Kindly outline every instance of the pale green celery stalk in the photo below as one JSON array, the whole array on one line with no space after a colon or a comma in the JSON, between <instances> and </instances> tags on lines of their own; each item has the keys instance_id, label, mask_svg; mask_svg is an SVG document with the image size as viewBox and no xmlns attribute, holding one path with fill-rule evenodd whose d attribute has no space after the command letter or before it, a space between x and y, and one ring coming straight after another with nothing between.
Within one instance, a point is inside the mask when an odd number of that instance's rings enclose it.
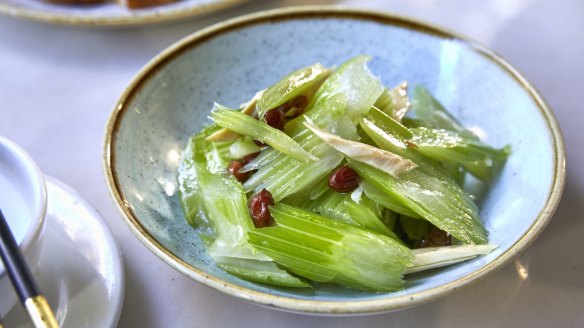
<instances>
[{"instance_id":1,"label":"pale green celery stalk","mask_svg":"<svg viewBox=\"0 0 584 328\"><path fill-rule=\"evenodd\" d=\"M461 241L467 243L483 244L487 242L487 234L480 220L477 207L469 195L465 193L444 168L438 163L430 159L425 158L412 147L408 147L408 141L404 137L403 133L390 133L394 131L401 131L403 126L391 119L383 122L390 128L382 129L379 121L367 117L362 120L361 125L363 129L374 141L379 147L395 153L411 160L418 165L418 168L394 178L382 182L378 180L388 175L371 167L360 166L363 170L370 174L368 182L380 189L441 229L448 232Z\"/></svg>"},{"instance_id":2,"label":"pale green celery stalk","mask_svg":"<svg viewBox=\"0 0 584 328\"><path fill-rule=\"evenodd\" d=\"M313 161L318 160L315 156L302 149L302 147L283 132L270 126L247 115L241 113L235 110L231 110L216 103L209 117L218 125L238 133L266 143L279 151L302 162Z\"/></svg>"},{"instance_id":3,"label":"pale green celery stalk","mask_svg":"<svg viewBox=\"0 0 584 328\"><path fill-rule=\"evenodd\" d=\"M217 125L213 125L204 129L196 135L191 138L182 154L178 170L178 195L180 204L186 219L189 224L196 227L200 227L207 234L214 235L214 229L206 214L203 211L200 189L197 172L195 168L194 155L196 149L197 139L201 140L220 129Z\"/></svg>"},{"instance_id":4,"label":"pale green celery stalk","mask_svg":"<svg viewBox=\"0 0 584 328\"><path fill-rule=\"evenodd\" d=\"M261 151L261 148L254 143L251 139L247 138L240 138L235 141L229 146L229 151L230 157L236 159L240 159L248 155L257 153Z\"/></svg>"},{"instance_id":5,"label":"pale green celery stalk","mask_svg":"<svg viewBox=\"0 0 584 328\"><path fill-rule=\"evenodd\" d=\"M303 94L312 88L316 88L328 77L329 71L322 65L319 63L300 69L291 73L278 82L267 89L260 98L257 103L258 117L263 118L266 112L271 109L275 108Z\"/></svg>"},{"instance_id":6,"label":"pale green celery stalk","mask_svg":"<svg viewBox=\"0 0 584 328\"><path fill-rule=\"evenodd\" d=\"M428 221L401 215L399 219L402 227L407 236L411 240L421 240L425 238L430 228Z\"/></svg>"},{"instance_id":7,"label":"pale green celery stalk","mask_svg":"<svg viewBox=\"0 0 584 328\"><path fill-rule=\"evenodd\" d=\"M329 176L325 174L322 178L313 185L307 194L307 198L312 200L318 198L328 190L329 190Z\"/></svg>"},{"instance_id":8,"label":"pale green celery stalk","mask_svg":"<svg viewBox=\"0 0 584 328\"><path fill-rule=\"evenodd\" d=\"M442 164L445 169L449 173L452 178L459 186L463 187L465 183L466 179L466 172L464 168L460 165L452 162L442 162Z\"/></svg>"},{"instance_id":9,"label":"pale green celery stalk","mask_svg":"<svg viewBox=\"0 0 584 328\"><path fill-rule=\"evenodd\" d=\"M287 124L285 130L302 148L319 158L319 161L306 163L282 154L272 154L270 149L243 169L253 168L258 170L244 185L246 191L258 192L264 188L271 192L274 199L278 201L294 193L307 190L319 181L340 163L342 159L342 155L313 135L303 124L306 116L312 119L316 124L348 139L354 139L358 137L356 130L356 120L371 107L383 90L381 83L376 77L372 76L366 66L369 57L360 56L350 60L344 64L327 78L314 97L306 113L294 119Z\"/></svg>"},{"instance_id":10,"label":"pale green celery stalk","mask_svg":"<svg viewBox=\"0 0 584 328\"><path fill-rule=\"evenodd\" d=\"M320 128L307 118L306 126L316 135L326 143L344 155L345 157L371 165L392 175L397 176L418 166L413 162L394 153L386 151L370 145L342 138L336 134L325 131Z\"/></svg>"},{"instance_id":11,"label":"pale green celery stalk","mask_svg":"<svg viewBox=\"0 0 584 328\"><path fill-rule=\"evenodd\" d=\"M410 107L410 103L409 99L407 95L407 82L403 82L391 89L384 89L384 91L375 103L375 106L388 115L400 122Z\"/></svg>"},{"instance_id":12,"label":"pale green celery stalk","mask_svg":"<svg viewBox=\"0 0 584 328\"><path fill-rule=\"evenodd\" d=\"M411 251L392 238L370 231L362 229L287 205L279 203L269 208L277 226L252 230L249 234L250 243L273 258L278 264L303 277L319 282L331 282L362 290L383 292L400 290L404 288L403 272L412 264L414 259Z\"/></svg>"},{"instance_id":13,"label":"pale green celery stalk","mask_svg":"<svg viewBox=\"0 0 584 328\"><path fill-rule=\"evenodd\" d=\"M363 180L360 184L368 198L378 203L384 207L394 212L416 218L420 218L420 216L398 200L392 197L378 188L371 184Z\"/></svg>"},{"instance_id":14,"label":"pale green celery stalk","mask_svg":"<svg viewBox=\"0 0 584 328\"><path fill-rule=\"evenodd\" d=\"M326 217L333 219L358 227L365 228L390 237L399 240L395 234L389 229L383 223L371 208L363 204L357 204L351 198L351 194L347 193L342 194L329 189L319 197L313 200L306 198L303 200L296 199L287 203L319 214Z\"/></svg>"},{"instance_id":15,"label":"pale green celery stalk","mask_svg":"<svg viewBox=\"0 0 584 328\"><path fill-rule=\"evenodd\" d=\"M355 203L360 204L367 207L368 208L379 218L381 218L384 210L384 207L380 204L374 201L368 197L364 194L361 194L360 198L357 200L352 196L351 198Z\"/></svg>"},{"instance_id":16,"label":"pale green celery stalk","mask_svg":"<svg viewBox=\"0 0 584 328\"><path fill-rule=\"evenodd\" d=\"M468 195L462 191L460 187L445 168L438 162L424 156L415 149L415 145L406 139L403 129L410 131L398 122L387 116L383 122L374 118L370 115L362 119L361 124L363 131L368 134L379 147L409 159L413 162L418 165L417 169L427 175L443 181L444 183L444 188L450 190L450 197L456 197L458 201L463 202L468 209L473 213L478 212L476 205ZM373 108L370 113L374 112Z\"/></svg>"},{"instance_id":17,"label":"pale green celery stalk","mask_svg":"<svg viewBox=\"0 0 584 328\"><path fill-rule=\"evenodd\" d=\"M292 194L305 190L328 174L333 169L339 165L342 160L342 155L338 153L324 143L317 137L306 131L295 137L295 140L306 149L319 158L320 160L303 163L287 156L283 154L279 154L270 161L266 163L244 183L244 187L247 192L252 191L256 193L264 189L269 190L276 202Z\"/></svg>"},{"instance_id":18,"label":"pale green celery stalk","mask_svg":"<svg viewBox=\"0 0 584 328\"><path fill-rule=\"evenodd\" d=\"M384 209L382 213L381 219L384 224L392 231L394 231L395 226L398 219L398 214L395 212L388 209Z\"/></svg>"},{"instance_id":19,"label":"pale green celery stalk","mask_svg":"<svg viewBox=\"0 0 584 328\"><path fill-rule=\"evenodd\" d=\"M399 201L442 230L446 231L462 242L472 244L487 244L487 233L481 223L476 206L468 206L467 201L473 202L453 181L449 182L446 177L438 176L430 176L420 169L415 169L402 174L398 177L394 177L370 166L356 161L349 160L349 165L358 173L361 178L384 192L391 197Z\"/></svg>"},{"instance_id":20,"label":"pale green celery stalk","mask_svg":"<svg viewBox=\"0 0 584 328\"><path fill-rule=\"evenodd\" d=\"M400 238L384 224L378 216L369 208L361 204L357 204L350 200L348 200L343 203L344 210L358 222L361 227L387 236L401 242Z\"/></svg>"},{"instance_id":21,"label":"pale green celery stalk","mask_svg":"<svg viewBox=\"0 0 584 328\"><path fill-rule=\"evenodd\" d=\"M430 92L425 87L418 85L414 87L412 95L412 109L410 112L414 117L420 120L428 126L439 129L444 129L464 134L470 138L478 138L472 132L464 128L455 117L446 110L438 100L434 98Z\"/></svg>"},{"instance_id":22,"label":"pale green celery stalk","mask_svg":"<svg viewBox=\"0 0 584 328\"><path fill-rule=\"evenodd\" d=\"M422 271L454 264L483 255L488 254L498 247L497 245L458 245L454 246L436 247L423 248L412 250L414 257L413 265L406 270L406 274Z\"/></svg>"},{"instance_id":23,"label":"pale green celery stalk","mask_svg":"<svg viewBox=\"0 0 584 328\"><path fill-rule=\"evenodd\" d=\"M314 97L314 105L312 110L318 110L320 103L325 102L341 93L347 103L346 116L356 124L361 116L366 113L379 97L382 93L384 88L380 80L372 75L366 65L371 59L371 57L362 55L352 58L339 67L323 84ZM310 117L316 124L329 130L329 127L324 126L312 117Z\"/></svg>"},{"instance_id":24,"label":"pale green celery stalk","mask_svg":"<svg viewBox=\"0 0 584 328\"><path fill-rule=\"evenodd\" d=\"M249 244L247 233L254 228L247 207L247 199L242 186L232 175L225 172L226 166L220 171L215 171L218 167L217 161L226 162L216 147L217 143L206 141L204 133L193 138L191 143L192 165L189 170L194 171L190 182L197 188L198 206L202 208L215 230L214 240L201 236L208 246L209 253L219 266L236 275L256 282L287 287L311 287L308 284L277 267L268 256L258 251Z\"/></svg>"},{"instance_id":25,"label":"pale green celery stalk","mask_svg":"<svg viewBox=\"0 0 584 328\"><path fill-rule=\"evenodd\" d=\"M223 257L216 264L222 269L234 275L249 281L284 287L301 288L312 288L312 285L301 279L290 274L286 271L277 266L274 262L268 261L262 261L234 258L227 258Z\"/></svg>"},{"instance_id":26,"label":"pale green celery stalk","mask_svg":"<svg viewBox=\"0 0 584 328\"><path fill-rule=\"evenodd\" d=\"M510 145L500 149L493 148L474 138L470 138L463 134L442 129L434 129L423 127L410 129L414 135L410 142L416 145L416 150L432 159L459 164L475 176L484 181L489 181L496 172L496 170L502 166L510 152Z\"/></svg>"},{"instance_id":27,"label":"pale green celery stalk","mask_svg":"<svg viewBox=\"0 0 584 328\"><path fill-rule=\"evenodd\" d=\"M201 205L216 230L216 239L209 250L210 255L215 258L225 256L264 260L270 259L253 249L247 242L245 232L254 226L247 210L247 200L241 184L231 175L225 172L226 165L220 169L217 161L228 162L220 156L214 147L216 143L207 141L200 137L194 137L193 142L193 160L197 183L199 190Z\"/></svg>"},{"instance_id":28,"label":"pale green celery stalk","mask_svg":"<svg viewBox=\"0 0 584 328\"><path fill-rule=\"evenodd\" d=\"M408 140L412 138L413 134L410 129L405 126L401 123L375 106L372 106L370 110L364 118L365 119L372 121L378 126L388 133L388 135L394 135L399 139L394 142L402 148L406 147L404 140ZM363 125L361 123L361 128L364 129ZM371 137L368 133L369 137Z\"/></svg>"}]
</instances>

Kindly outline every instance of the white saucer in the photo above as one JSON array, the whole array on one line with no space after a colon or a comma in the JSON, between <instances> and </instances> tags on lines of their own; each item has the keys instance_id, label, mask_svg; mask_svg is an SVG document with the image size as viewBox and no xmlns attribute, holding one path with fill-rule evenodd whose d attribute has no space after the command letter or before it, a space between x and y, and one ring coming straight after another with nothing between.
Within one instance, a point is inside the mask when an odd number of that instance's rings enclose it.
<instances>
[{"instance_id":1,"label":"white saucer","mask_svg":"<svg viewBox=\"0 0 584 328\"><path fill-rule=\"evenodd\" d=\"M122 260L115 241L108 227L95 209L74 190L56 179L46 176L48 199L48 212L43 249L40 257L38 270L35 275L40 288L47 298L61 327L116 327L123 303L124 287L124 276ZM4 319L4 327L32 327L21 305L16 305Z\"/></svg>"}]
</instances>

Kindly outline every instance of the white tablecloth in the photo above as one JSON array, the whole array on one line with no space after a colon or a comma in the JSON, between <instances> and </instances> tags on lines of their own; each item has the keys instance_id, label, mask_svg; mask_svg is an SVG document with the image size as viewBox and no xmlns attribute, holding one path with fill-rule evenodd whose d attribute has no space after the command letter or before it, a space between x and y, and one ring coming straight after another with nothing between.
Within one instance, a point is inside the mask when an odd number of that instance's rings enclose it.
<instances>
[{"instance_id":1,"label":"white tablecloth","mask_svg":"<svg viewBox=\"0 0 584 328\"><path fill-rule=\"evenodd\" d=\"M255 1L216 13L175 23L139 28L89 28L51 25L0 16L0 133L21 145L34 157L43 171L73 186L98 209L112 229L124 256L126 276L125 300L119 327L384 327L582 327L584 323L584 173L584 165L584 0L503 0L481 1L454 0L332 1ZM102 168L103 131L108 117L119 95L138 70L156 54L177 40L201 28L234 16L264 9L317 2L322 3L338 3L395 12L423 19L469 36L495 50L519 69L540 90L555 112L565 135L569 171L563 199L552 221L535 243L523 254L496 273L439 301L398 312L365 317L343 318L312 317L269 310L232 298L195 282L175 271L147 250L126 227L108 192Z\"/></svg>"}]
</instances>

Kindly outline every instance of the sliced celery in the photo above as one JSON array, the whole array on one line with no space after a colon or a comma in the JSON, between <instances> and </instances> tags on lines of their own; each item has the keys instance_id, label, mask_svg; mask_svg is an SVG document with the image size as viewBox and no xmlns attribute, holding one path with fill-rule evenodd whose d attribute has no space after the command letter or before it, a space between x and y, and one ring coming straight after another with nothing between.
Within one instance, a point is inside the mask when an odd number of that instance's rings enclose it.
<instances>
[{"instance_id":1,"label":"sliced celery","mask_svg":"<svg viewBox=\"0 0 584 328\"><path fill-rule=\"evenodd\" d=\"M317 64L300 69L291 73L275 84L267 89L259 99L257 103L258 117L263 118L266 111L275 108L296 97L306 92L310 89L319 86L328 75L329 71L322 65L318 63Z\"/></svg>"},{"instance_id":2,"label":"sliced celery","mask_svg":"<svg viewBox=\"0 0 584 328\"><path fill-rule=\"evenodd\" d=\"M503 164L510 152L510 146L498 149L489 146L479 141L474 138L470 138L463 134L442 129L434 129L423 127L410 129L414 135L411 141L419 152L433 159L460 164L467 170L478 178L484 181L489 181L495 173L496 169Z\"/></svg>"},{"instance_id":3,"label":"sliced celery","mask_svg":"<svg viewBox=\"0 0 584 328\"><path fill-rule=\"evenodd\" d=\"M206 136L218 130L218 126L213 126L192 138L184 154L182 168L179 174L179 186L189 192L181 192L181 203L190 204L182 207L186 210L191 210L195 214L203 214L200 218L209 220L204 222L215 230L212 235L200 235L209 249L209 253L219 266L235 275L257 282L286 287L311 287L310 285L276 266L269 257L253 248L248 242L247 232L254 228L247 209L247 199L241 184L231 175L225 173L225 166L219 169L220 165L225 165L227 154L224 143L210 142L205 140ZM183 199L184 195L190 197Z\"/></svg>"},{"instance_id":4,"label":"sliced celery","mask_svg":"<svg viewBox=\"0 0 584 328\"><path fill-rule=\"evenodd\" d=\"M219 129L215 124L204 129L189 140L187 146L183 152L178 170L178 195L181 207L188 223L193 226L199 227L209 233L214 229L212 225L209 221L208 216L203 213L202 202L197 172L195 168L194 155L197 145L197 140L201 140Z\"/></svg>"},{"instance_id":5,"label":"sliced celery","mask_svg":"<svg viewBox=\"0 0 584 328\"><path fill-rule=\"evenodd\" d=\"M329 189L318 198L311 200L306 198L292 201L288 203L333 219L358 227L362 227L393 238L397 238L393 232L384 224L376 214L373 209L364 204L357 204L351 198L351 194L342 194Z\"/></svg>"},{"instance_id":6,"label":"sliced celery","mask_svg":"<svg viewBox=\"0 0 584 328\"><path fill-rule=\"evenodd\" d=\"M442 230L446 231L463 242L473 244L487 244L487 233L480 221L478 210L470 198L453 182L449 182L446 176L431 176L420 169L416 169L402 174L396 178L368 165L354 161L349 161L349 165L366 181L407 206L412 210Z\"/></svg>"},{"instance_id":7,"label":"sliced celery","mask_svg":"<svg viewBox=\"0 0 584 328\"><path fill-rule=\"evenodd\" d=\"M410 103L409 99L407 95L407 82L403 82L391 89L384 89L384 91L375 103L375 106L388 115L400 122L410 107Z\"/></svg>"},{"instance_id":8,"label":"sliced celery","mask_svg":"<svg viewBox=\"0 0 584 328\"><path fill-rule=\"evenodd\" d=\"M497 245L457 245L455 246L435 247L423 248L412 250L414 257L414 262L412 266L406 270L406 274L422 271L454 264L483 255L488 254L498 247Z\"/></svg>"},{"instance_id":9,"label":"sliced celery","mask_svg":"<svg viewBox=\"0 0 584 328\"><path fill-rule=\"evenodd\" d=\"M225 128L261 141L271 146L281 152L302 162L313 161L318 160L315 156L302 149L302 147L283 132L240 112L231 110L216 103L209 117L217 124Z\"/></svg>"},{"instance_id":10,"label":"sliced celery","mask_svg":"<svg viewBox=\"0 0 584 328\"><path fill-rule=\"evenodd\" d=\"M312 285L301 279L291 275L286 271L280 268L273 262L259 261L255 260L232 258L221 258L216 261L218 266L222 269L234 275L247 280L265 284L285 287L300 288L312 288Z\"/></svg>"},{"instance_id":11,"label":"sliced celery","mask_svg":"<svg viewBox=\"0 0 584 328\"><path fill-rule=\"evenodd\" d=\"M368 198L378 203L384 207L394 212L406 215L415 218L419 218L420 216L398 200L389 195L378 188L371 184L366 181L362 181L360 184Z\"/></svg>"},{"instance_id":12,"label":"sliced celery","mask_svg":"<svg viewBox=\"0 0 584 328\"><path fill-rule=\"evenodd\" d=\"M408 171L418 166L408 159L402 157L393 153L386 151L370 145L350 140L344 139L334 134L325 131L321 129L308 118L306 123L305 121L305 126L309 128L312 132L327 144L346 156L354 160L368 164L392 175L395 176Z\"/></svg>"},{"instance_id":13,"label":"sliced celery","mask_svg":"<svg viewBox=\"0 0 584 328\"><path fill-rule=\"evenodd\" d=\"M271 148L262 152L268 152L265 156L272 159L265 162L263 166L245 182L244 187L246 191L253 191L255 194L265 188L270 191L275 201L278 201L291 194L305 190L328 174L331 170L339 165L342 160L342 155L335 151L310 132L306 131L293 138L303 147L319 158L319 161L312 161L304 163L279 153L275 156L270 156Z\"/></svg>"},{"instance_id":14,"label":"sliced celery","mask_svg":"<svg viewBox=\"0 0 584 328\"><path fill-rule=\"evenodd\" d=\"M207 141L231 141L235 140L241 136L237 133L228 129L222 128L220 130L216 131L207 137L206 138ZM252 99L248 102L242 105L241 113L249 116L253 117L257 114L256 105L257 101L262 95L265 90L263 90L256 93Z\"/></svg>"},{"instance_id":15,"label":"sliced celery","mask_svg":"<svg viewBox=\"0 0 584 328\"><path fill-rule=\"evenodd\" d=\"M314 184L307 193L306 197L309 199L313 200L319 197L324 194L328 189L329 191L329 177L328 175L324 175L321 179Z\"/></svg>"},{"instance_id":16,"label":"sliced celery","mask_svg":"<svg viewBox=\"0 0 584 328\"><path fill-rule=\"evenodd\" d=\"M336 221L287 205L280 203L271 207L270 211L276 222L276 226L250 231L248 241L274 259L277 263L302 276L318 282L331 282L362 290L375 291L393 291L402 289L404 285L402 274L414 261L411 251L392 238L366 230L361 229Z\"/></svg>"},{"instance_id":17,"label":"sliced celery","mask_svg":"<svg viewBox=\"0 0 584 328\"><path fill-rule=\"evenodd\" d=\"M230 157L236 159L240 159L248 155L260 152L261 148L258 146L251 140L247 138L240 138L232 143L229 147Z\"/></svg>"},{"instance_id":18,"label":"sliced celery","mask_svg":"<svg viewBox=\"0 0 584 328\"><path fill-rule=\"evenodd\" d=\"M373 121L377 125L381 127L384 130L391 134L394 134L401 138L406 139L412 139L413 135L409 128L408 128L402 124L397 120L384 112L380 109L375 106L373 106L367 114L366 118Z\"/></svg>"},{"instance_id":19,"label":"sliced celery","mask_svg":"<svg viewBox=\"0 0 584 328\"><path fill-rule=\"evenodd\" d=\"M305 162L280 154L274 154L272 150L268 150L246 166L243 170L259 169L244 185L246 191L258 192L264 188L270 191L275 200L278 201L294 193L306 190L319 181L334 168L339 165L343 157L336 151L310 132L304 125L305 116L309 117L317 124L336 134L348 139L354 139L358 137L356 130L356 120L371 107L383 90L381 82L369 72L366 66L369 57L360 56L350 60L344 64L327 78L315 96L306 113L289 122L284 130L304 149L319 158L319 162Z\"/></svg>"},{"instance_id":20,"label":"sliced celery","mask_svg":"<svg viewBox=\"0 0 584 328\"><path fill-rule=\"evenodd\" d=\"M373 76L366 65L371 59L371 57L362 55L353 58L343 64L326 80L318 91L315 96L314 105L312 110L318 111L320 103L325 102L338 95L342 95L347 103L346 117L356 123L360 119L361 115L365 114L380 96L383 92L384 88L379 79ZM322 126L321 122L311 117L317 125Z\"/></svg>"},{"instance_id":21,"label":"sliced celery","mask_svg":"<svg viewBox=\"0 0 584 328\"><path fill-rule=\"evenodd\" d=\"M426 88L420 85L416 85L413 91L412 98L412 107L411 114L415 117L420 120L426 125L430 127L457 132L464 134L470 138L476 138L476 136L471 132L463 127L457 119L449 112L443 106Z\"/></svg>"},{"instance_id":22,"label":"sliced celery","mask_svg":"<svg viewBox=\"0 0 584 328\"><path fill-rule=\"evenodd\" d=\"M215 258L223 256L263 260L269 260L269 258L253 249L247 242L245 232L251 228L253 224L247 209L247 200L241 184L232 175L224 173L226 165L219 169L216 160L227 161L213 148L216 143L207 141L202 138L194 137L193 142L193 160L201 205L216 230L216 239L209 249L210 255Z\"/></svg>"},{"instance_id":23,"label":"sliced celery","mask_svg":"<svg viewBox=\"0 0 584 328\"><path fill-rule=\"evenodd\" d=\"M401 215L399 219L401 225L409 240L421 240L425 238L430 228L428 221L409 217Z\"/></svg>"}]
</instances>

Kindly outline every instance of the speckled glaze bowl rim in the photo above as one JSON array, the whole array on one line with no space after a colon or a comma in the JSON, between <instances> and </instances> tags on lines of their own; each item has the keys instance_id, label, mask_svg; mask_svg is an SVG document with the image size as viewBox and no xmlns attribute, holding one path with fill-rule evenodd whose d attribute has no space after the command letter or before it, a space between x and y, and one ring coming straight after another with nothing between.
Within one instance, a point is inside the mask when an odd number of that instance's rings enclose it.
<instances>
[{"instance_id":1,"label":"speckled glaze bowl rim","mask_svg":"<svg viewBox=\"0 0 584 328\"><path fill-rule=\"evenodd\" d=\"M551 218L560 200L565 180L565 149L561 131L552 111L534 87L515 69L503 59L483 46L457 34L421 21L390 13L336 6L303 6L265 11L234 18L199 31L184 38L168 48L151 60L136 76L120 98L108 122L105 134L104 155L105 172L110 191L131 230L147 248L175 269L197 281L232 296L261 305L287 311L316 314L342 314L346 315L376 313L401 309L434 300L471 283L503 266L507 262L529 246L545 227ZM242 27L276 21L320 17L357 19L377 22L436 35L443 38L460 40L481 55L508 73L530 96L538 107L550 131L554 151L553 182L545 204L527 231L506 251L485 266L463 277L440 286L416 293L397 295L388 294L388 297L372 300L326 301L318 300L307 300L274 295L242 287L219 279L193 267L176 256L160 244L156 240L141 224L139 219L133 212L119 185L113 165L117 129L129 104L140 89L154 74L179 55L206 40Z\"/></svg>"},{"instance_id":2,"label":"speckled glaze bowl rim","mask_svg":"<svg viewBox=\"0 0 584 328\"><path fill-rule=\"evenodd\" d=\"M107 26L111 27L122 26L133 26L153 24L179 20L198 15L208 13L241 3L250 0L219 0L210 4L189 6L174 8L165 8L161 6L149 8L145 10L129 10L129 15L115 16L105 14L101 15L73 15L69 13L52 12L28 8L17 7L6 3L0 3L0 14L13 17L27 19L47 23L63 25L86 26Z\"/></svg>"}]
</instances>

